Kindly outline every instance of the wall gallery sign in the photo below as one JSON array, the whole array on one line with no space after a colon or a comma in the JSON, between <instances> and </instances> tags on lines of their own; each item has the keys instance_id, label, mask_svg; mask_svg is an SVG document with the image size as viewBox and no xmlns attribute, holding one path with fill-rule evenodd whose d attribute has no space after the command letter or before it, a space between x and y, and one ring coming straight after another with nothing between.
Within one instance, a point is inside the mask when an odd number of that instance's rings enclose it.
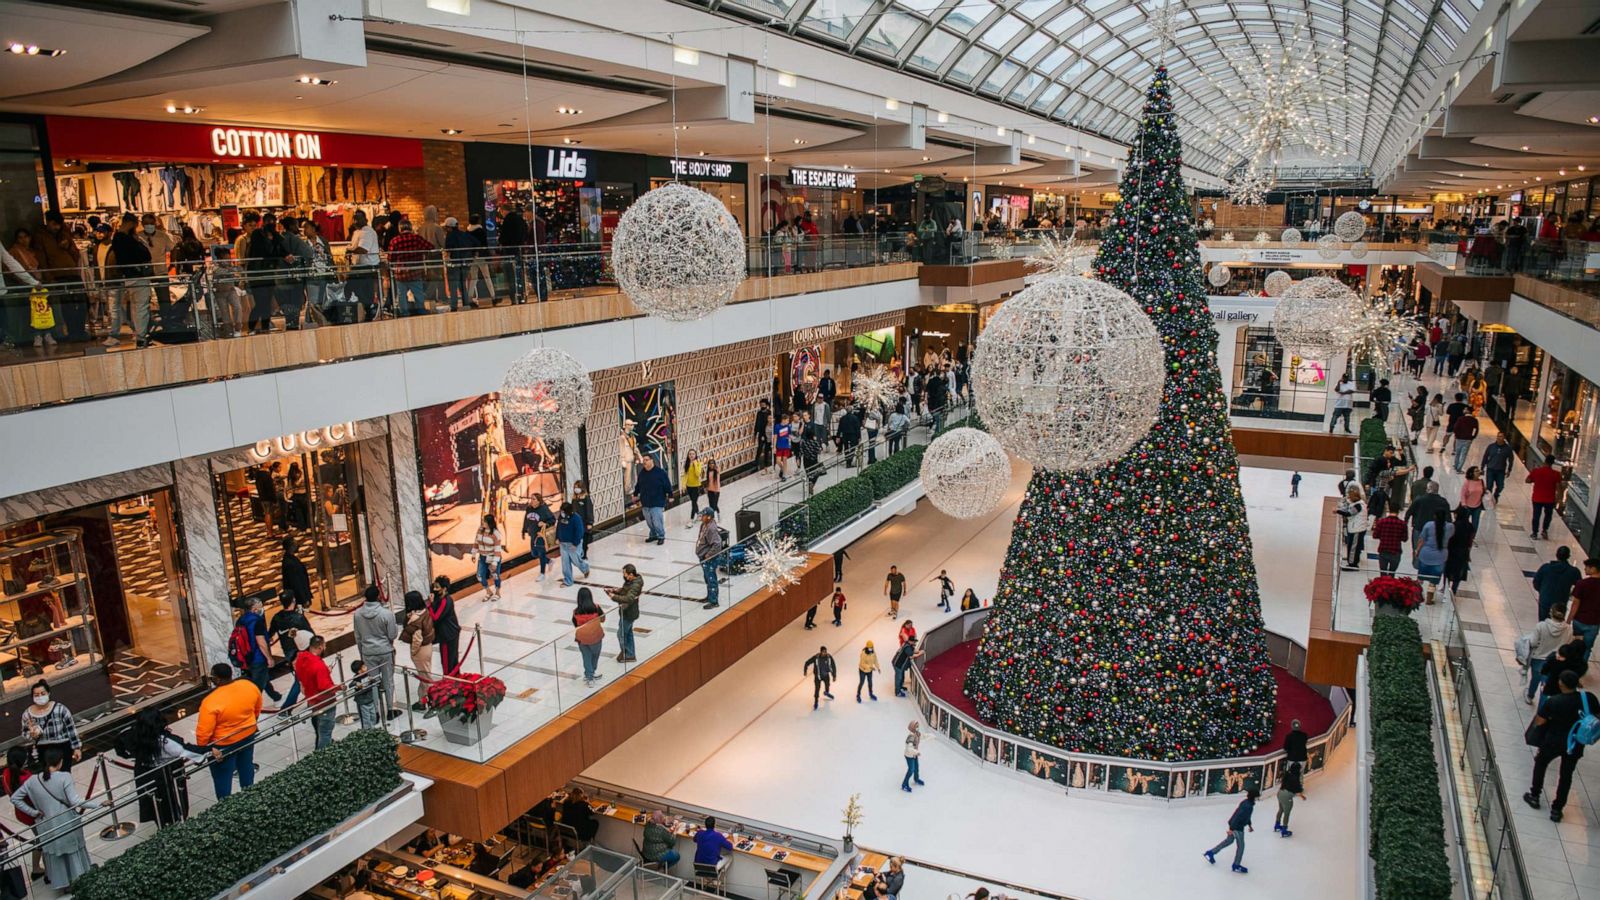
<instances>
[{"instance_id":1,"label":"wall gallery sign","mask_svg":"<svg viewBox=\"0 0 1600 900\"><path fill-rule=\"evenodd\" d=\"M790 167L789 182L796 187L813 187L829 189L855 189L859 181L855 172L825 169Z\"/></svg>"}]
</instances>

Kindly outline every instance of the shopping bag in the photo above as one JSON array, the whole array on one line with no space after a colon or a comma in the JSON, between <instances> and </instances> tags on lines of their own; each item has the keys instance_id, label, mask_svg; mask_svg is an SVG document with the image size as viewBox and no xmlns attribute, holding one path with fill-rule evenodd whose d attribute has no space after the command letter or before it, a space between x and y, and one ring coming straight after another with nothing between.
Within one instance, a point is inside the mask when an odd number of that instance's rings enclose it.
<instances>
[{"instance_id":1,"label":"shopping bag","mask_svg":"<svg viewBox=\"0 0 1600 900\"><path fill-rule=\"evenodd\" d=\"M31 292L29 301L30 311L30 324L33 329L42 331L54 329L56 323L52 310L49 304L47 290L41 286L35 286Z\"/></svg>"}]
</instances>

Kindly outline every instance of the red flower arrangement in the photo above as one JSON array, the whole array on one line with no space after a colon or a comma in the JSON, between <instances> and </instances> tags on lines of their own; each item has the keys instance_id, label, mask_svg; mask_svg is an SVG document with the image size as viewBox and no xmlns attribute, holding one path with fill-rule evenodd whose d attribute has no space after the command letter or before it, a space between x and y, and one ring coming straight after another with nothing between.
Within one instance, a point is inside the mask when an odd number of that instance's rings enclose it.
<instances>
[{"instance_id":1,"label":"red flower arrangement","mask_svg":"<svg viewBox=\"0 0 1600 900\"><path fill-rule=\"evenodd\" d=\"M506 689L504 682L500 679L479 674L461 673L454 678L440 678L428 686L421 699L428 717L454 718L469 723L498 706L505 697Z\"/></svg>"},{"instance_id":2,"label":"red flower arrangement","mask_svg":"<svg viewBox=\"0 0 1600 900\"><path fill-rule=\"evenodd\" d=\"M1422 584L1414 578L1381 575L1367 583L1364 588L1364 594L1369 601L1375 604L1387 604L1408 611L1421 605L1424 598Z\"/></svg>"}]
</instances>

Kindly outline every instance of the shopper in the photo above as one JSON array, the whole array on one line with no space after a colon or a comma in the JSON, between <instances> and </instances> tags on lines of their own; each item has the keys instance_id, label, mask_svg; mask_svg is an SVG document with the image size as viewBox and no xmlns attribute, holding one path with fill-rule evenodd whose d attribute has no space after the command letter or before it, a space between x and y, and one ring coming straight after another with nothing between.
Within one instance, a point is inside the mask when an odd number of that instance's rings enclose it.
<instances>
[{"instance_id":1,"label":"shopper","mask_svg":"<svg viewBox=\"0 0 1600 900\"><path fill-rule=\"evenodd\" d=\"M529 542L531 554L539 564L538 579L542 581L547 573L550 563L550 552L553 543L559 556L559 542L555 541L553 526L548 526L530 513L524 517L523 532Z\"/></svg>"},{"instance_id":2,"label":"shopper","mask_svg":"<svg viewBox=\"0 0 1600 900\"><path fill-rule=\"evenodd\" d=\"M337 311L331 308L328 302L328 286L335 276L332 252L317 223L309 217L301 220L299 236L304 243L308 255L302 262L305 273L305 287L307 304L331 324L341 324ZM311 321L313 314L307 312L307 318Z\"/></svg>"},{"instance_id":3,"label":"shopper","mask_svg":"<svg viewBox=\"0 0 1600 900\"><path fill-rule=\"evenodd\" d=\"M600 678L597 669L602 650L605 616L594 601L591 590L586 586L578 589L576 608L571 618L571 623L575 629L574 637L582 658L585 685L591 686Z\"/></svg>"},{"instance_id":4,"label":"shopper","mask_svg":"<svg viewBox=\"0 0 1600 900\"><path fill-rule=\"evenodd\" d=\"M90 869L91 860L83 835L81 820L83 810L103 807L102 801L84 799L64 764L64 757L56 750L45 755L41 772L21 785L11 799L17 811L35 818L34 832L43 852L46 880L54 891L64 894L70 892L72 883Z\"/></svg>"},{"instance_id":5,"label":"shopper","mask_svg":"<svg viewBox=\"0 0 1600 900\"><path fill-rule=\"evenodd\" d=\"M1292 837L1293 833L1289 827L1290 820L1296 798L1304 800L1305 796L1303 788L1301 763L1285 761L1277 795L1278 811L1275 816L1274 830L1284 838Z\"/></svg>"},{"instance_id":6,"label":"shopper","mask_svg":"<svg viewBox=\"0 0 1600 900\"><path fill-rule=\"evenodd\" d=\"M1369 396L1374 408L1374 416L1381 421L1387 422L1390 405L1392 401L1392 392L1389 379L1380 379L1379 385L1370 392Z\"/></svg>"},{"instance_id":7,"label":"shopper","mask_svg":"<svg viewBox=\"0 0 1600 900\"><path fill-rule=\"evenodd\" d=\"M71 765L81 759L81 743L72 712L63 704L53 699L50 686L43 678L34 683L32 690L32 703L20 713L22 742L31 748L35 767L40 768L45 753L52 750L60 752L66 761L66 767L69 772Z\"/></svg>"},{"instance_id":8,"label":"shopper","mask_svg":"<svg viewBox=\"0 0 1600 900\"><path fill-rule=\"evenodd\" d=\"M1442 393L1435 393L1428 404L1426 415L1425 426L1422 438L1422 445L1432 452L1437 452L1441 450L1443 441L1447 435L1444 431L1445 417L1445 405Z\"/></svg>"},{"instance_id":9,"label":"shopper","mask_svg":"<svg viewBox=\"0 0 1600 900\"><path fill-rule=\"evenodd\" d=\"M1222 842L1203 854L1209 863L1215 864L1215 855L1230 845L1235 847L1232 871L1241 874L1248 874L1248 869L1241 864L1245 846L1245 832L1254 830L1251 823L1255 802L1259 795L1258 789L1252 787L1247 789L1245 799L1240 802L1227 821L1228 835Z\"/></svg>"},{"instance_id":10,"label":"shopper","mask_svg":"<svg viewBox=\"0 0 1600 900\"><path fill-rule=\"evenodd\" d=\"M1527 661L1528 675L1525 692L1525 703L1533 704L1537 688L1545 678L1545 662L1554 656L1559 648L1573 642L1573 631L1567 620L1567 607L1564 601L1552 606L1530 634L1525 637L1528 646Z\"/></svg>"},{"instance_id":11,"label":"shopper","mask_svg":"<svg viewBox=\"0 0 1600 900\"><path fill-rule=\"evenodd\" d=\"M588 560L588 552L593 539L597 520L593 498L588 489L586 480L579 479L573 483L573 492L571 500L573 512L581 517L584 526L581 546L583 559Z\"/></svg>"},{"instance_id":12,"label":"shopper","mask_svg":"<svg viewBox=\"0 0 1600 900\"><path fill-rule=\"evenodd\" d=\"M452 313L461 308L476 308L476 304L468 298L467 284L472 264L479 250L479 245L473 236L460 227L459 220L454 217L446 217L441 228L442 238L438 245L442 247L448 260L446 272L446 292ZM476 278L472 287L476 288Z\"/></svg>"},{"instance_id":13,"label":"shopper","mask_svg":"<svg viewBox=\"0 0 1600 900\"><path fill-rule=\"evenodd\" d=\"M1469 467L1465 474L1458 500L1458 510L1466 510L1475 531L1480 520L1487 492L1487 487L1477 467Z\"/></svg>"},{"instance_id":14,"label":"shopper","mask_svg":"<svg viewBox=\"0 0 1600 900\"><path fill-rule=\"evenodd\" d=\"M365 589L363 606L355 613L353 625L357 649L364 666L372 672L376 682L382 719L386 720L400 715L394 701L394 643L398 639L400 630L394 615L382 601L379 589L373 584Z\"/></svg>"},{"instance_id":15,"label":"shopper","mask_svg":"<svg viewBox=\"0 0 1600 900\"><path fill-rule=\"evenodd\" d=\"M1557 500L1557 495L1562 479L1561 474L1550 465L1550 457L1546 457L1539 465L1528 472L1524 482L1534 485L1531 492L1532 514L1531 537L1548 539L1549 528Z\"/></svg>"},{"instance_id":16,"label":"shopper","mask_svg":"<svg viewBox=\"0 0 1600 900\"><path fill-rule=\"evenodd\" d=\"M359 658L350 662L350 690L356 705L360 728L369 728L380 727L381 719L378 709L378 684L376 674L369 670L364 662Z\"/></svg>"},{"instance_id":17,"label":"shopper","mask_svg":"<svg viewBox=\"0 0 1600 900\"><path fill-rule=\"evenodd\" d=\"M846 597L841 588L836 586L830 602L831 607L833 614L833 624L839 627L842 623L842 614L847 605Z\"/></svg>"},{"instance_id":18,"label":"shopper","mask_svg":"<svg viewBox=\"0 0 1600 900\"><path fill-rule=\"evenodd\" d=\"M903 753L906 765L906 772L902 782L901 790L908 793L912 792L911 783L921 786L926 783L920 778L920 746L921 736L919 721L913 720L908 725L908 733L904 742Z\"/></svg>"},{"instance_id":19,"label":"shopper","mask_svg":"<svg viewBox=\"0 0 1600 900\"><path fill-rule=\"evenodd\" d=\"M837 668L834 660L825 645L820 647L819 652L808 659L803 667L803 676L809 672L814 680L813 710L818 708L819 696L824 696L828 699L834 699L830 689L832 683L837 677Z\"/></svg>"},{"instance_id":20,"label":"shopper","mask_svg":"<svg viewBox=\"0 0 1600 900\"><path fill-rule=\"evenodd\" d=\"M712 609L719 606L718 568L726 549L726 543L720 528L717 524L711 511L708 509L701 512L700 530L695 543L695 554L700 563L706 587L706 599L703 605L703 609Z\"/></svg>"},{"instance_id":21,"label":"shopper","mask_svg":"<svg viewBox=\"0 0 1600 900\"><path fill-rule=\"evenodd\" d=\"M892 666L894 673L895 697L906 697L905 680L915 660L921 658L925 654L919 649L916 637L912 636L902 643L892 659Z\"/></svg>"},{"instance_id":22,"label":"shopper","mask_svg":"<svg viewBox=\"0 0 1600 900\"><path fill-rule=\"evenodd\" d=\"M575 566L586 579L590 574L590 566L580 548L584 545L588 524L585 518L576 512L571 502L563 502L556 522L556 537L560 551L562 570L563 586L570 587L574 582L572 571Z\"/></svg>"},{"instance_id":23,"label":"shopper","mask_svg":"<svg viewBox=\"0 0 1600 900\"><path fill-rule=\"evenodd\" d=\"M1351 434L1350 419L1353 409L1354 384L1348 371L1340 379L1335 388L1336 400L1329 426L1329 433L1334 433L1334 426L1342 421L1344 433Z\"/></svg>"},{"instance_id":24,"label":"shopper","mask_svg":"<svg viewBox=\"0 0 1600 900\"><path fill-rule=\"evenodd\" d=\"M771 402L767 399L762 399L755 417L754 428L754 435L756 447L754 464L757 471L761 471L771 464L772 460Z\"/></svg>"},{"instance_id":25,"label":"shopper","mask_svg":"<svg viewBox=\"0 0 1600 900\"><path fill-rule=\"evenodd\" d=\"M1455 532L1455 526L1451 523L1449 510L1435 511L1433 519L1424 525L1415 545L1415 562L1419 579L1428 585L1426 602L1431 605L1435 602L1435 596L1443 576L1445 563L1448 559L1448 542Z\"/></svg>"},{"instance_id":26,"label":"shopper","mask_svg":"<svg viewBox=\"0 0 1600 900\"><path fill-rule=\"evenodd\" d=\"M734 848L725 836L716 830L716 819L708 815L704 821L704 827L694 835L696 850L694 862L695 866L718 867L723 854L733 852Z\"/></svg>"},{"instance_id":27,"label":"shopper","mask_svg":"<svg viewBox=\"0 0 1600 900\"><path fill-rule=\"evenodd\" d=\"M443 675L455 675L460 668L459 653L459 638L461 629L450 590L450 582L448 576L440 575L432 581L430 593L429 613L433 620L435 640L439 646Z\"/></svg>"},{"instance_id":28,"label":"shopper","mask_svg":"<svg viewBox=\"0 0 1600 900\"><path fill-rule=\"evenodd\" d=\"M262 706L262 692L247 679L234 679L231 666L225 663L217 663L211 669L213 689L200 703L195 729L195 744L208 750L212 758L210 769L216 799L222 800L231 794L235 773L241 790L251 787L255 778L254 739Z\"/></svg>"},{"instance_id":29,"label":"shopper","mask_svg":"<svg viewBox=\"0 0 1600 900\"><path fill-rule=\"evenodd\" d=\"M960 611L964 612L979 609L982 605L982 601L978 598L973 589L969 588L964 591L959 604Z\"/></svg>"},{"instance_id":30,"label":"shopper","mask_svg":"<svg viewBox=\"0 0 1600 900\"><path fill-rule=\"evenodd\" d=\"M1419 384L1407 412L1409 427L1410 441L1413 446L1417 446L1427 421L1428 401L1428 388Z\"/></svg>"},{"instance_id":31,"label":"shopper","mask_svg":"<svg viewBox=\"0 0 1600 900\"><path fill-rule=\"evenodd\" d=\"M320 749L331 743L337 713L335 685L323 656L326 651L326 641L321 635L313 635L306 650L297 655L294 662L295 677L304 690L308 706L313 712L310 720L314 731L314 749Z\"/></svg>"},{"instance_id":32,"label":"shopper","mask_svg":"<svg viewBox=\"0 0 1600 900\"><path fill-rule=\"evenodd\" d=\"M1584 561L1584 576L1572 589L1569 605L1569 619L1573 625L1574 632L1583 638L1585 646L1584 660L1588 659L1600 629L1600 558L1589 558Z\"/></svg>"},{"instance_id":33,"label":"shopper","mask_svg":"<svg viewBox=\"0 0 1600 900\"><path fill-rule=\"evenodd\" d=\"M844 560L850 558L847 550L841 547L833 552L834 575L833 580L836 584L841 583L843 574L844 564Z\"/></svg>"},{"instance_id":34,"label":"shopper","mask_svg":"<svg viewBox=\"0 0 1600 900\"><path fill-rule=\"evenodd\" d=\"M1554 559L1542 565L1534 574L1532 584L1537 593L1539 616L1541 620L1547 617L1551 608L1558 604L1565 606L1573 588L1582 579L1582 572L1570 563L1571 549L1564 545L1557 548Z\"/></svg>"},{"instance_id":35,"label":"shopper","mask_svg":"<svg viewBox=\"0 0 1600 900\"><path fill-rule=\"evenodd\" d=\"M894 410L890 413L887 424L889 445L887 450L891 455L903 448L910 429L910 419L906 412L906 404L902 401L896 403Z\"/></svg>"},{"instance_id":36,"label":"shopper","mask_svg":"<svg viewBox=\"0 0 1600 900\"><path fill-rule=\"evenodd\" d=\"M669 872L682 859L676 847L676 838L669 826L668 819L661 810L651 812L648 822L644 825L640 854L646 862L660 864L665 872Z\"/></svg>"},{"instance_id":37,"label":"shopper","mask_svg":"<svg viewBox=\"0 0 1600 900\"><path fill-rule=\"evenodd\" d=\"M434 680L433 661L432 657L435 638L432 619L428 611L428 606L420 591L407 591L403 597L404 613L404 622L399 635L400 642L408 647L413 668L418 679L418 692L412 704L413 710L421 711L421 694Z\"/></svg>"},{"instance_id":38,"label":"shopper","mask_svg":"<svg viewBox=\"0 0 1600 900\"><path fill-rule=\"evenodd\" d=\"M1446 499L1439 494L1439 486L1436 482L1429 480L1421 494L1414 499L1408 508L1405 517L1411 527L1412 556L1414 566L1421 549L1421 530L1440 513L1450 514L1450 505Z\"/></svg>"},{"instance_id":39,"label":"shopper","mask_svg":"<svg viewBox=\"0 0 1600 900\"><path fill-rule=\"evenodd\" d=\"M691 448L687 451L684 462L683 485L691 504L691 514L685 529L691 529L697 526L700 513L699 501L704 489L704 467L696 450Z\"/></svg>"},{"instance_id":40,"label":"shopper","mask_svg":"<svg viewBox=\"0 0 1600 900\"><path fill-rule=\"evenodd\" d=\"M259 596L252 596L247 600L246 609L236 622L229 649L233 657L233 661L257 688L265 693L276 703L282 703L283 697L271 684L270 670L273 664L269 640L269 630L263 611L263 604Z\"/></svg>"},{"instance_id":41,"label":"shopper","mask_svg":"<svg viewBox=\"0 0 1600 900\"><path fill-rule=\"evenodd\" d=\"M670 480L664 470L658 467L653 456L645 455L632 492L633 499L640 504L648 529L646 543L665 544L665 510L673 490Z\"/></svg>"},{"instance_id":42,"label":"shopper","mask_svg":"<svg viewBox=\"0 0 1600 900\"><path fill-rule=\"evenodd\" d=\"M352 223L346 255L349 267L345 289L352 299L360 303L365 312L367 321L375 320L379 316L380 307L378 300L378 275L381 256L379 239L375 230L370 226L365 211L357 210L352 213Z\"/></svg>"},{"instance_id":43,"label":"shopper","mask_svg":"<svg viewBox=\"0 0 1600 900\"><path fill-rule=\"evenodd\" d=\"M1408 536L1409 531L1404 521L1391 510L1387 512L1372 525L1370 531L1377 544L1378 567L1380 575L1393 575L1397 570L1402 557L1403 546Z\"/></svg>"},{"instance_id":44,"label":"shopper","mask_svg":"<svg viewBox=\"0 0 1600 900\"><path fill-rule=\"evenodd\" d=\"M132 213L125 213L116 232L111 238L106 262L107 276L110 281L114 306L110 333L104 342L108 346L118 346L121 326L126 323L133 329L136 347L147 346L149 337L152 264L152 255L148 247L135 236L139 218Z\"/></svg>"},{"instance_id":45,"label":"shopper","mask_svg":"<svg viewBox=\"0 0 1600 900\"><path fill-rule=\"evenodd\" d=\"M1450 589L1453 598L1470 571L1470 556L1477 532L1470 509L1458 508L1455 515L1454 531L1447 544L1447 556L1443 576Z\"/></svg>"},{"instance_id":46,"label":"shopper","mask_svg":"<svg viewBox=\"0 0 1600 900\"><path fill-rule=\"evenodd\" d=\"M293 596L297 604L306 608L310 608L312 597L309 572L303 561L298 558L295 538L286 535L281 543L283 554L281 565L281 588Z\"/></svg>"},{"instance_id":47,"label":"shopper","mask_svg":"<svg viewBox=\"0 0 1600 900\"><path fill-rule=\"evenodd\" d=\"M1558 780L1549 815L1552 821L1560 823L1571 786L1573 772L1584 753L1585 743L1577 738L1576 727L1581 719L1600 713L1600 701L1592 693L1579 689L1578 673L1567 671L1558 676L1559 693L1553 696L1546 694L1528 731L1527 743L1536 749L1530 789L1522 798L1533 810L1540 808L1545 777L1550 763L1559 759Z\"/></svg>"},{"instance_id":48,"label":"shopper","mask_svg":"<svg viewBox=\"0 0 1600 900\"><path fill-rule=\"evenodd\" d=\"M85 258L71 232L66 226L62 214L56 210L49 210L44 214L42 227L34 232L34 244L41 264L40 277L50 292L52 307L60 312L56 330L61 340L71 343L88 341L90 337L87 329L88 313L84 277Z\"/></svg>"},{"instance_id":49,"label":"shopper","mask_svg":"<svg viewBox=\"0 0 1600 900\"><path fill-rule=\"evenodd\" d=\"M34 768L30 762L28 751L25 747L14 745L6 751L6 762L0 770L0 789L8 799L17 792L22 785L34 775ZM39 883L45 876L42 850L36 846L32 853L32 880ZM16 810L16 818L23 826L32 826L37 821L34 817ZM21 900L26 896L25 892L17 896L17 900Z\"/></svg>"},{"instance_id":50,"label":"shopper","mask_svg":"<svg viewBox=\"0 0 1600 900\"><path fill-rule=\"evenodd\" d=\"M307 642L314 633L301 605L289 591L280 592L280 610L273 617L270 623L270 630L277 639L282 661L290 665L291 672L303 642ZM302 687L296 678L280 706L285 715L301 696Z\"/></svg>"},{"instance_id":51,"label":"shopper","mask_svg":"<svg viewBox=\"0 0 1600 900\"><path fill-rule=\"evenodd\" d=\"M494 515L487 514L482 517L480 525L475 537L474 548L477 559L476 571L477 579L491 601L499 601L502 581L501 574L502 561L505 550L505 540Z\"/></svg>"},{"instance_id":52,"label":"shopper","mask_svg":"<svg viewBox=\"0 0 1600 900\"><path fill-rule=\"evenodd\" d=\"M1299 497L1299 491L1302 480L1302 475L1298 471L1294 471L1290 480L1291 488L1290 498L1295 498Z\"/></svg>"},{"instance_id":53,"label":"shopper","mask_svg":"<svg viewBox=\"0 0 1600 900\"><path fill-rule=\"evenodd\" d=\"M1455 472L1462 473L1470 452L1471 447L1480 430L1480 422L1468 409L1449 427L1453 440L1454 463L1453 467Z\"/></svg>"},{"instance_id":54,"label":"shopper","mask_svg":"<svg viewBox=\"0 0 1600 900\"><path fill-rule=\"evenodd\" d=\"M707 457L704 462L703 471L703 485L708 506L714 516L720 516L720 496L722 488L720 467L714 457Z\"/></svg>"},{"instance_id":55,"label":"shopper","mask_svg":"<svg viewBox=\"0 0 1600 900\"><path fill-rule=\"evenodd\" d=\"M299 330L305 300L306 279L313 261L314 248L302 237L299 222L295 217L285 216L281 221L281 240L288 252L283 276L279 278L275 288L275 296L284 316L286 330Z\"/></svg>"},{"instance_id":56,"label":"shopper","mask_svg":"<svg viewBox=\"0 0 1600 900\"><path fill-rule=\"evenodd\" d=\"M1580 636L1556 648L1554 652L1544 658L1542 662L1542 673L1540 689L1545 697L1555 696L1559 691L1559 679L1563 672L1572 672L1581 679L1586 674L1588 666L1584 644Z\"/></svg>"},{"instance_id":57,"label":"shopper","mask_svg":"<svg viewBox=\"0 0 1600 900\"><path fill-rule=\"evenodd\" d=\"M1308 735L1302 729L1300 719L1292 719L1291 724L1291 730L1285 737L1283 748L1285 753L1286 762L1297 763L1304 769L1308 758Z\"/></svg>"},{"instance_id":58,"label":"shopper","mask_svg":"<svg viewBox=\"0 0 1600 900\"><path fill-rule=\"evenodd\" d=\"M884 584L883 593L889 600L889 609L886 615L891 618L898 618L899 604L905 590L906 579L904 575L899 572L897 566L891 565Z\"/></svg>"},{"instance_id":59,"label":"shopper","mask_svg":"<svg viewBox=\"0 0 1600 900\"><path fill-rule=\"evenodd\" d=\"M619 644L618 662L636 662L634 635L634 622L640 617L640 603L642 591L642 577L633 563L622 565L623 584L616 588L605 588L609 598L618 606L618 617L617 636Z\"/></svg>"},{"instance_id":60,"label":"shopper","mask_svg":"<svg viewBox=\"0 0 1600 900\"><path fill-rule=\"evenodd\" d=\"M410 221L403 219L399 222L398 232L388 245L387 250L394 292L396 311L399 316L427 314L426 298L430 259L434 258L438 248L422 236L414 232Z\"/></svg>"},{"instance_id":61,"label":"shopper","mask_svg":"<svg viewBox=\"0 0 1600 900\"><path fill-rule=\"evenodd\" d=\"M1344 530L1345 560L1342 567L1346 570L1358 570L1364 548L1365 536L1370 524L1370 517L1359 487L1352 484L1346 491L1344 500L1340 503L1336 511L1343 520Z\"/></svg>"},{"instance_id":62,"label":"shopper","mask_svg":"<svg viewBox=\"0 0 1600 900\"><path fill-rule=\"evenodd\" d=\"M1481 462L1486 489L1497 504L1504 489L1506 478L1514 463L1515 454L1505 434L1497 434L1495 441L1486 447Z\"/></svg>"},{"instance_id":63,"label":"shopper","mask_svg":"<svg viewBox=\"0 0 1600 900\"><path fill-rule=\"evenodd\" d=\"M858 682L856 699L858 703L862 702L861 691L864 685L872 700L877 700L873 687L873 675L882 670L875 652L873 642L869 640L865 643L858 662Z\"/></svg>"},{"instance_id":64,"label":"shopper","mask_svg":"<svg viewBox=\"0 0 1600 900\"><path fill-rule=\"evenodd\" d=\"M904 862L903 858L898 856L890 859L888 869L885 875L885 880L888 900L897 900L902 893L905 881Z\"/></svg>"},{"instance_id":65,"label":"shopper","mask_svg":"<svg viewBox=\"0 0 1600 900\"><path fill-rule=\"evenodd\" d=\"M792 427L793 417L789 415L779 416L772 430L773 445L776 458L775 464L780 482L788 478L788 466L792 453L791 442L793 438Z\"/></svg>"},{"instance_id":66,"label":"shopper","mask_svg":"<svg viewBox=\"0 0 1600 900\"><path fill-rule=\"evenodd\" d=\"M954 593L955 589L953 582L949 577L946 570L941 569L939 575L929 580L940 584L940 595L939 608L947 612L951 611L950 600Z\"/></svg>"}]
</instances>

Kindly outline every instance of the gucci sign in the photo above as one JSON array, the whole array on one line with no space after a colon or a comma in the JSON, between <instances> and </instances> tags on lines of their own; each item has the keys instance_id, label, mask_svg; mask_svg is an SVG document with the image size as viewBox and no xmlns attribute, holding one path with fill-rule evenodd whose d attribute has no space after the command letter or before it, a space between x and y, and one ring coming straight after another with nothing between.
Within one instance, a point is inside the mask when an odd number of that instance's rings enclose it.
<instances>
[{"instance_id":1,"label":"gucci sign","mask_svg":"<svg viewBox=\"0 0 1600 900\"><path fill-rule=\"evenodd\" d=\"M273 439L258 441L249 451L251 456L260 462L278 457L347 443L357 438L357 426L353 421L318 429L280 436Z\"/></svg>"}]
</instances>

